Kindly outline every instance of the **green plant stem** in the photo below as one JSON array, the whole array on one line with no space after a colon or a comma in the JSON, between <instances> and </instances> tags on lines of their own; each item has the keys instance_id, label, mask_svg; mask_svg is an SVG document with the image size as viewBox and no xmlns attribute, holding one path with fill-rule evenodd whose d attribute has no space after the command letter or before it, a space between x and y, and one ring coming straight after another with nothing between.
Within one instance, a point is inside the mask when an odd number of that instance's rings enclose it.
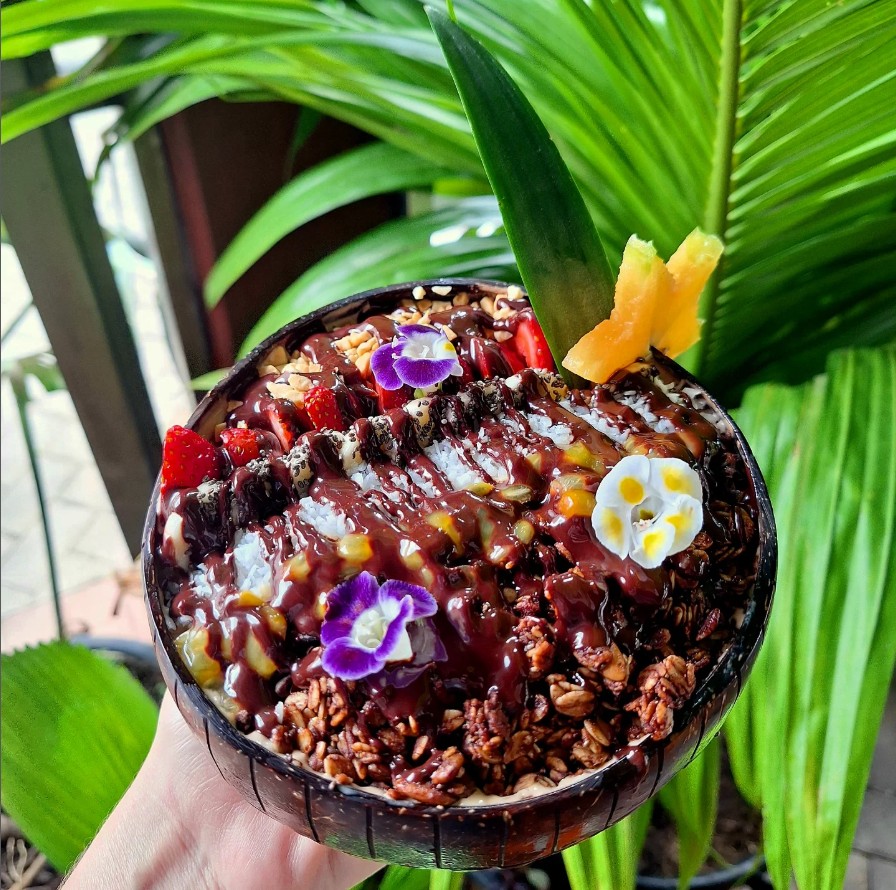
<instances>
[{"instance_id":1,"label":"green plant stem","mask_svg":"<svg viewBox=\"0 0 896 890\"><path fill-rule=\"evenodd\" d=\"M725 240L730 196L733 148L736 132L741 52L742 0L724 0L722 30L719 87L711 175L704 218L704 230ZM700 315L704 320L702 335L692 354L692 366L698 375L702 369L706 345L712 339L719 285L722 279L725 257L723 253L720 264L701 297Z\"/></svg>"},{"instance_id":2,"label":"green plant stem","mask_svg":"<svg viewBox=\"0 0 896 890\"><path fill-rule=\"evenodd\" d=\"M27 412L29 401L25 379L17 375L10 375L10 380L17 406L22 431L36 492L45 544L58 639L65 639L66 635L64 626L56 563L49 524L49 516L31 430Z\"/></svg>"}]
</instances>

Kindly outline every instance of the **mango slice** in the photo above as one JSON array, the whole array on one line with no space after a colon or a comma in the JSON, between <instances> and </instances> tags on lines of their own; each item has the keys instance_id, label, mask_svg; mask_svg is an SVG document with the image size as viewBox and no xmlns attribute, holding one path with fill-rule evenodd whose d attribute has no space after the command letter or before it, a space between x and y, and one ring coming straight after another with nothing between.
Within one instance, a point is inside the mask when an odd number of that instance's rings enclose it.
<instances>
[{"instance_id":1,"label":"mango slice","mask_svg":"<svg viewBox=\"0 0 896 890\"><path fill-rule=\"evenodd\" d=\"M616 284L614 306L609 319L603 321L580 339L563 360L563 366L572 372L595 383L605 382L618 370L647 355L652 345L671 357L681 354L699 339L701 323L696 313L699 297L723 250L723 244L718 238L694 229L666 264L660 258L652 244L632 236L626 245Z\"/></svg>"},{"instance_id":2,"label":"mango slice","mask_svg":"<svg viewBox=\"0 0 896 890\"><path fill-rule=\"evenodd\" d=\"M724 248L720 239L696 229L691 232L665 265L674 280L670 298L660 309L654 319L654 328L651 338L651 344L667 355L674 358L692 346L699 340L701 323L697 315L698 300L709 277L716 267Z\"/></svg>"},{"instance_id":3,"label":"mango slice","mask_svg":"<svg viewBox=\"0 0 896 890\"><path fill-rule=\"evenodd\" d=\"M626 245L616 284L614 306L610 318L601 322L570 350L563 362L564 367L584 378L597 382L605 381L618 369L627 365L649 352L654 319L660 305L668 301L673 282L672 278L652 244L632 236Z\"/></svg>"}]
</instances>

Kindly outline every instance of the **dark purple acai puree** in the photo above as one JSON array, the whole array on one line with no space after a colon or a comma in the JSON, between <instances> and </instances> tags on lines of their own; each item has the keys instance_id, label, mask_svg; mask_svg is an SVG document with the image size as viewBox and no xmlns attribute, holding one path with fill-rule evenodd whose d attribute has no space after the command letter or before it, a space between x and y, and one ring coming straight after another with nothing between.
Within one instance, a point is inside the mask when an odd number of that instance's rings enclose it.
<instances>
[{"instance_id":1,"label":"dark purple acai puree","mask_svg":"<svg viewBox=\"0 0 896 890\"><path fill-rule=\"evenodd\" d=\"M618 373L605 385L571 391L543 358L537 324L519 289L495 298L446 288L403 301L396 310L276 347L258 364L258 377L232 393L227 414L215 432L216 471L196 487L167 487L159 501L157 566L185 662L197 681L237 727L279 752L343 782L378 786L393 796L435 804L452 804L477 788L492 795L555 784L568 776L600 765L633 743L668 736L675 715L730 638L754 577L757 552L754 496L728 426L659 354ZM452 370L434 386L386 388L404 356L428 373L440 359ZM388 604L360 615L368 594L397 605L410 589L421 611L395 618ZM249 450L232 447L249 436ZM339 626L351 637L336 643Z\"/></svg>"}]
</instances>

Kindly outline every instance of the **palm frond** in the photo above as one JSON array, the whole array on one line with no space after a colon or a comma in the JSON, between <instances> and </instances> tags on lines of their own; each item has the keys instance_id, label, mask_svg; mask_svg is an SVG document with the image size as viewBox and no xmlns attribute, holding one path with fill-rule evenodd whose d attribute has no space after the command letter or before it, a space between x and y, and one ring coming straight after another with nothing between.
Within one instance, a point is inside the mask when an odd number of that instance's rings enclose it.
<instances>
[{"instance_id":1,"label":"palm frond","mask_svg":"<svg viewBox=\"0 0 896 890\"><path fill-rule=\"evenodd\" d=\"M766 853L775 887L787 887L792 869L799 887L828 890L841 887L896 655L896 380L896 349L851 351L832 355L826 375L795 389L769 384L750 389L737 416L765 472L777 519L780 554L777 596L766 643L758 658L755 671L726 726L735 777L745 796L762 806Z\"/></svg>"},{"instance_id":2,"label":"palm frond","mask_svg":"<svg viewBox=\"0 0 896 890\"><path fill-rule=\"evenodd\" d=\"M562 854L570 884L571 890L634 890L637 878L637 867L650 823L654 802L650 799L630 815L603 832L579 844L564 850Z\"/></svg>"},{"instance_id":3,"label":"palm frond","mask_svg":"<svg viewBox=\"0 0 896 890\"><path fill-rule=\"evenodd\" d=\"M248 335L240 351L243 355L260 340L293 319L347 295L390 284L430 277L434 268L439 268L438 277L469 277L475 274L497 280L518 280L518 274L512 252L500 226L500 214L493 197L466 199L451 207L387 223L356 239L319 262L306 272L278 298Z\"/></svg>"},{"instance_id":4,"label":"palm frond","mask_svg":"<svg viewBox=\"0 0 896 890\"><path fill-rule=\"evenodd\" d=\"M717 735L702 750L696 758L677 774L660 791L657 798L661 806L669 813L675 825L678 841L678 890L687 890L708 855L716 825L721 773L721 746Z\"/></svg>"},{"instance_id":5,"label":"palm frond","mask_svg":"<svg viewBox=\"0 0 896 890\"><path fill-rule=\"evenodd\" d=\"M309 221L331 210L372 195L395 191L403 191L428 185L451 174L450 170L387 144L373 142L320 164L296 177L277 192L250 220L220 256L205 283L206 301L214 306L234 282L270 248L289 233Z\"/></svg>"},{"instance_id":6,"label":"palm frond","mask_svg":"<svg viewBox=\"0 0 896 890\"><path fill-rule=\"evenodd\" d=\"M705 336L693 364L707 383L734 399L749 382L761 379L803 380L823 369L824 355L844 342L844 325L862 346L884 342L894 335L892 266L896 260L896 136L888 109L896 105L896 78L886 49L896 37L893 4L851 0L832 6L823 0L706 0L600 3L542 0L457 0L460 23L493 50L535 106L562 152L615 262L628 235L635 231L668 253L697 222L729 243L722 268L704 297ZM190 87L197 96L215 77L223 94L251 87L263 95L299 103L358 125L386 142L464 174L483 175L470 132L437 44L423 22L421 4L383 0L350 6L325 1L129 0L113 10L82 0L26 1L3 9L3 55L20 56L76 36L174 33L182 39L137 63L111 66L70 80L6 114L4 138L156 78L204 78ZM434 251L428 275L440 274L440 256ZM155 106L155 118L178 105Z\"/></svg>"}]
</instances>

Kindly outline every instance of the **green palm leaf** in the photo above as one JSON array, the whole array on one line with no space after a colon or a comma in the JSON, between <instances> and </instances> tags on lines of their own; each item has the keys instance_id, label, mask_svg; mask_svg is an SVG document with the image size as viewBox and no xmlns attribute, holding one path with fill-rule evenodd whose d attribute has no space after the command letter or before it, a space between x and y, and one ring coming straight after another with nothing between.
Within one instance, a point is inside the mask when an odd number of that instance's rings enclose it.
<instances>
[{"instance_id":1,"label":"green palm leaf","mask_svg":"<svg viewBox=\"0 0 896 890\"><path fill-rule=\"evenodd\" d=\"M749 390L737 416L766 474L778 524L780 563L776 601L767 640L752 677L726 725L735 778L748 799L762 805L766 853L776 888L788 886L791 868L800 887L827 890L841 887L890 680L896 661L896 396L896 350L841 352L831 357L826 375L795 390L769 384Z\"/></svg>"},{"instance_id":2,"label":"green palm leaf","mask_svg":"<svg viewBox=\"0 0 896 890\"><path fill-rule=\"evenodd\" d=\"M571 890L635 890L639 858L646 839L654 804L651 798L631 814L605 831L573 847L567 848L562 854Z\"/></svg>"},{"instance_id":3,"label":"green palm leaf","mask_svg":"<svg viewBox=\"0 0 896 890\"><path fill-rule=\"evenodd\" d=\"M823 369L824 357L834 346L882 343L896 335L891 268L896 259L896 134L889 111L896 103L896 80L887 49L896 37L893 3L850 0L832 6L824 0L662 0L588 4L583 1L458 0L459 22L494 52L531 101L556 142L615 261L630 232L653 239L666 255L696 223L723 236L728 245L722 267L703 299L704 339L692 363L708 384L735 396L753 379L802 380ZM26 1L3 9L3 55L24 55L63 39L91 34L175 33L183 39L140 62L104 68L12 108L3 124L5 138L158 77L219 77L223 94L250 86L263 95L294 101L349 121L396 146L465 175L481 176L480 163L443 58L415 3L382 0L353 7L325 2L200 2L196 0L128 0L111 9L81 0ZM433 251L428 275L441 274L439 254Z\"/></svg>"},{"instance_id":4,"label":"green palm leaf","mask_svg":"<svg viewBox=\"0 0 896 890\"><path fill-rule=\"evenodd\" d=\"M658 795L658 802L671 816L675 824L678 838L679 890L687 890L708 855L715 830L720 786L721 762L721 747L717 736L704 747L698 756L661 789Z\"/></svg>"},{"instance_id":5,"label":"green palm leaf","mask_svg":"<svg viewBox=\"0 0 896 890\"><path fill-rule=\"evenodd\" d=\"M468 198L453 207L387 223L356 239L318 263L306 272L278 298L249 334L241 348L241 354L245 354L263 338L293 319L345 296L381 286L424 278L431 274L438 257L439 277L469 277L475 273L497 280L514 280L518 278L514 257L500 227L500 216L494 198Z\"/></svg>"},{"instance_id":6,"label":"green palm leaf","mask_svg":"<svg viewBox=\"0 0 896 890\"><path fill-rule=\"evenodd\" d=\"M319 165L297 177L280 189L244 227L218 259L205 284L206 301L214 306L234 282L271 247L293 230L328 211L372 195L421 187L450 175L450 170L387 144L375 143L360 147Z\"/></svg>"},{"instance_id":7,"label":"green palm leaf","mask_svg":"<svg viewBox=\"0 0 896 890\"><path fill-rule=\"evenodd\" d=\"M445 15L429 8L430 21L441 44L473 130L479 152L503 215L505 228L530 299L558 367L565 355L583 335L609 316L613 306L614 276L585 204L548 133L519 88L489 52ZM517 147L507 143L506 132L526 132L526 140Z\"/></svg>"}]
</instances>

